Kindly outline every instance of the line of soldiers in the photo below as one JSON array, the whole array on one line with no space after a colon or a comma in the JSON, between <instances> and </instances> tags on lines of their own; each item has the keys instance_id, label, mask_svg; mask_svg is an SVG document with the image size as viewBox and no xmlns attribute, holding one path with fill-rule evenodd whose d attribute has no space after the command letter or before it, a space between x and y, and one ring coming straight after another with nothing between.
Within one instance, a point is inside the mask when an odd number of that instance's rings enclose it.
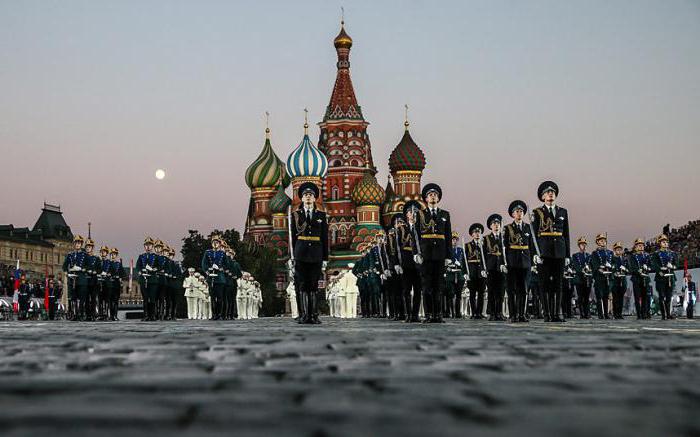
<instances>
[{"instance_id":1,"label":"line of soldiers","mask_svg":"<svg viewBox=\"0 0 700 437\"><path fill-rule=\"evenodd\" d=\"M155 240L147 236L144 241L144 253L140 254L134 267L138 275L139 287L142 295L144 315L143 320L147 321L164 320L176 320L178 295L180 295L183 277L182 267L174 259L176 250L159 239Z\"/></svg>"},{"instance_id":2,"label":"line of soldiers","mask_svg":"<svg viewBox=\"0 0 700 437\"><path fill-rule=\"evenodd\" d=\"M73 251L67 254L61 269L67 274L68 292L68 318L73 321L118 320L117 313L122 281L126 276L118 249L102 246L98 255L94 254L95 243L91 238L85 239L79 235L75 235L73 242Z\"/></svg>"},{"instance_id":3,"label":"line of soldiers","mask_svg":"<svg viewBox=\"0 0 700 437\"><path fill-rule=\"evenodd\" d=\"M205 251L201 263L201 269L205 274L211 296L212 308L212 320L232 320L238 317L237 299L238 287L238 280L243 277L239 263L235 259L235 253L223 239L220 235L212 235L211 240L212 248Z\"/></svg>"}]
</instances>

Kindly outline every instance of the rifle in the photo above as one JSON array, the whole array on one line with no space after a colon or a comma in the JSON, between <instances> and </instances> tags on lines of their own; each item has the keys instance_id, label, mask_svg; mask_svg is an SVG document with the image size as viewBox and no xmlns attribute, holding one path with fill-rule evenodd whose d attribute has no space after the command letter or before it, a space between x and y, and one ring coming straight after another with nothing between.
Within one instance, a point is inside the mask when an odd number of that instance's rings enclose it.
<instances>
[{"instance_id":1,"label":"rifle","mask_svg":"<svg viewBox=\"0 0 700 437\"><path fill-rule=\"evenodd\" d=\"M463 251L463 257L465 265L465 267L468 279L470 277L470 273L469 269L468 260L466 256L466 247L464 241L464 237L461 237L461 244Z\"/></svg>"},{"instance_id":2,"label":"rifle","mask_svg":"<svg viewBox=\"0 0 700 437\"><path fill-rule=\"evenodd\" d=\"M531 234L538 258L541 258L541 254L536 234L533 225L532 227L532 223L534 220L534 214L532 211L529 216L530 222L528 223L531 233L530 231Z\"/></svg>"},{"instance_id":3,"label":"rifle","mask_svg":"<svg viewBox=\"0 0 700 437\"><path fill-rule=\"evenodd\" d=\"M293 264L294 262L294 250L293 246L292 227L292 208L291 204L288 208L288 230L289 242L288 241L289 248L290 260Z\"/></svg>"},{"instance_id":4,"label":"rifle","mask_svg":"<svg viewBox=\"0 0 700 437\"><path fill-rule=\"evenodd\" d=\"M415 223L416 222L413 227L415 242L416 244L417 254L420 258L422 261L422 253L420 245L420 241L417 229L417 224L418 220L417 213L417 209L413 205L412 210Z\"/></svg>"},{"instance_id":5,"label":"rifle","mask_svg":"<svg viewBox=\"0 0 700 437\"><path fill-rule=\"evenodd\" d=\"M479 242L476 243L479 247L481 255L482 261L482 267L487 277L488 277L488 271L485 262L485 257L483 247L483 236L481 236Z\"/></svg>"}]
</instances>

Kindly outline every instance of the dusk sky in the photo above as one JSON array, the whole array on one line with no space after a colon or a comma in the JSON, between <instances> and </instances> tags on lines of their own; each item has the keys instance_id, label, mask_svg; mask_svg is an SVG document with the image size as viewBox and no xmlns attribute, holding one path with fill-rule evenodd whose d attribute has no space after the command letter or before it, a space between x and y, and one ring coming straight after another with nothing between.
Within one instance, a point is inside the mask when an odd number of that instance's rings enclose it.
<instances>
[{"instance_id":1,"label":"dusk sky","mask_svg":"<svg viewBox=\"0 0 700 437\"><path fill-rule=\"evenodd\" d=\"M428 164L422 182L439 182L445 193L444 204L459 231L497 211L503 215L510 201L519 198L536 206L536 186L546 178L557 181L561 190L559 204L569 209L573 237L608 231L611 241L653 237L666 222L676 227L700 216L700 2L696 1L344 1L1 1L0 6L0 185L0 225L33 226L44 201L60 205L74 233L86 234L89 220L98 245L118 246L126 259L139 253L144 235L153 235L178 246L188 229L243 228L250 192L244 182L245 169L258 155L264 142L264 111L271 112L272 147L283 161L302 138L303 107L309 107L312 142L318 143L318 127L334 84L336 56L332 41L339 31L340 7L345 6L346 30L354 41L350 59L354 89L366 119L380 184L386 185L389 154L402 136L404 104L409 104L412 136L425 152ZM166 178L159 182L153 175L157 168L166 169Z\"/></svg>"}]
</instances>

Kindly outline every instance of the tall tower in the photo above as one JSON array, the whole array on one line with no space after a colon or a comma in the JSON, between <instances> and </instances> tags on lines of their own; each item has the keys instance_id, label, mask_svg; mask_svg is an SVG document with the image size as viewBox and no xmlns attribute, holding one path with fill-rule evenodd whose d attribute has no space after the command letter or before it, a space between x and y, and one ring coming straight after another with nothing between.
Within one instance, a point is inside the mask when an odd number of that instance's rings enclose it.
<instances>
[{"instance_id":1,"label":"tall tower","mask_svg":"<svg viewBox=\"0 0 700 437\"><path fill-rule=\"evenodd\" d=\"M264 243L266 239L273 231L272 215L269 204L272 197L276 194L278 185L285 187L289 186L290 180L284 165L272 148L270 138L270 130L268 125L265 130L265 141L262 151L256 159L247 169L245 175L245 182L251 190L251 201L246 225L245 236L253 239L260 244Z\"/></svg>"},{"instance_id":2,"label":"tall tower","mask_svg":"<svg viewBox=\"0 0 700 437\"><path fill-rule=\"evenodd\" d=\"M390 155L389 162L389 166L394 185L393 188L394 195L392 200L392 205L385 205L383 209L384 215L393 215L401 211L405 203L410 200L417 200L422 203L421 192L421 180L423 171L426 165L426 162L424 153L411 137L409 130L409 125L407 111L406 107L406 118L404 124L405 130L403 136ZM386 202L390 202L389 197ZM389 216L388 221L392 220Z\"/></svg>"},{"instance_id":3,"label":"tall tower","mask_svg":"<svg viewBox=\"0 0 700 437\"><path fill-rule=\"evenodd\" d=\"M323 194L329 222L329 240L331 247L331 262L354 258L348 251L351 247L357 221L356 205L353 201L352 194L355 187L367 172L376 173L372 158L370 141L366 129L369 124L363 117L361 108L358 104L351 80L349 56L353 41L344 29L344 21L341 21L341 30L333 42L337 53L337 74L331 97L322 121L318 124L320 128L319 148L327 157L329 164L328 174L323 183Z\"/></svg>"}]
</instances>

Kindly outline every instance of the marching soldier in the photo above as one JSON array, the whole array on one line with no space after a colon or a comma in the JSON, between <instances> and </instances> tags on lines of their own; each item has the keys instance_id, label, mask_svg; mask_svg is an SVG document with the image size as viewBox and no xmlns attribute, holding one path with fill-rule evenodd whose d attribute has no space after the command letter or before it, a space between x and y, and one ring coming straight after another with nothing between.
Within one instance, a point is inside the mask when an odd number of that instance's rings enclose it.
<instances>
[{"instance_id":1,"label":"marching soldier","mask_svg":"<svg viewBox=\"0 0 700 437\"><path fill-rule=\"evenodd\" d=\"M82 313L81 307L83 306L87 295L87 276L86 269L84 268L87 257L87 255L83 248L84 238L79 235L75 235L73 242L74 250L66 255L62 268L67 274L69 309L70 320L75 321L79 320Z\"/></svg>"},{"instance_id":2,"label":"marching soldier","mask_svg":"<svg viewBox=\"0 0 700 437\"><path fill-rule=\"evenodd\" d=\"M689 320L694 318L694 308L697 298L697 287L694 281L692 281L692 275L688 272L684 278L685 301L686 309L686 316Z\"/></svg>"},{"instance_id":3,"label":"marching soldier","mask_svg":"<svg viewBox=\"0 0 700 437\"><path fill-rule=\"evenodd\" d=\"M594 285L598 315L598 319L610 319L608 305L612 285L611 277L613 273L612 264L613 253L607 247L607 234L599 234L596 238L597 249L591 255L591 267L593 271Z\"/></svg>"},{"instance_id":4,"label":"marching soldier","mask_svg":"<svg viewBox=\"0 0 700 437\"><path fill-rule=\"evenodd\" d=\"M631 276L637 319L646 319L650 318L649 312L648 291L650 278L649 274L651 270L651 259L644 249L644 240L637 238L634 242L633 253L630 254L628 262Z\"/></svg>"},{"instance_id":5,"label":"marching soldier","mask_svg":"<svg viewBox=\"0 0 700 437\"><path fill-rule=\"evenodd\" d=\"M623 304L624 296L627 290L627 281L626 277L628 273L627 260L624 256L624 250L622 242L614 242L613 249L614 253L612 262L613 268L612 294L613 302L613 318L619 320L623 319Z\"/></svg>"},{"instance_id":6,"label":"marching soldier","mask_svg":"<svg viewBox=\"0 0 700 437\"><path fill-rule=\"evenodd\" d=\"M675 317L671 311L671 302L676 283L676 279L674 271L678 265L678 255L669 248L669 241L667 236L663 234L656 238L660 248L651 256L653 270L655 273L655 284L659 299L659 304L662 316L662 320L674 319Z\"/></svg>"},{"instance_id":7,"label":"marching soldier","mask_svg":"<svg viewBox=\"0 0 700 437\"><path fill-rule=\"evenodd\" d=\"M328 240L328 226L325 212L320 211L315 207L316 200L319 196L319 191L315 184L306 181L298 188L298 195L302 202L298 210L294 212L290 226L292 234L292 243L294 256L295 282L300 291L303 306L305 310L299 323L312 324L319 324L317 301L318 297L318 282L327 265L329 253Z\"/></svg>"},{"instance_id":8,"label":"marching soldier","mask_svg":"<svg viewBox=\"0 0 700 437\"><path fill-rule=\"evenodd\" d=\"M97 278L98 290L98 320L107 320L108 308L108 303L111 292L112 280L111 275L112 271L111 270L112 264L109 258L109 253L110 249L106 246L102 246L100 249L100 272Z\"/></svg>"},{"instance_id":9,"label":"marching soldier","mask_svg":"<svg viewBox=\"0 0 700 437\"><path fill-rule=\"evenodd\" d=\"M568 213L566 209L555 204L559 191L557 184L551 181L544 181L537 189L538 198L545 203L534 210L531 221L535 234L540 253L536 255L534 260L536 264L541 264L538 268L540 282L549 312L551 322L565 322L564 318L560 317L559 313L561 305L563 271L570 261L570 242Z\"/></svg>"},{"instance_id":10,"label":"marching soldier","mask_svg":"<svg viewBox=\"0 0 700 437\"><path fill-rule=\"evenodd\" d=\"M123 266L122 261L119 257L119 250L113 247L110 251L111 267L112 277L111 275L112 284L110 288L109 305L109 320L114 321L118 321L118 312L120 293L121 295L122 282L126 277L126 272Z\"/></svg>"},{"instance_id":11,"label":"marching soldier","mask_svg":"<svg viewBox=\"0 0 700 437\"><path fill-rule=\"evenodd\" d=\"M48 306L47 311L49 320L55 320L55 316L62 294L62 290L60 285L56 284L53 274L48 277Z\"/></svg>"},{"instance_id":12,"label":"marching soldier","mask_svg":"<svg viewBox=\"0 0 700 437\"><path fill-rule=\"evenodd\" d=\"M85 264L87 271L87 295L86 304L84 308L85 318L88 321L95 321L95 312L97 307L98 285L98 277L101 272L101 261L99 257L94 254L94 249L95 243L91 238L87 238L85 246L87 256Z\"/></svg>"},{"instance_id":13,"label":"marching soldier","mask_svg":"<svg viewBox=\"0 0 700 437\"><path fill-rule=\"evenodd\" d=\"M391 272L388 267L388 259L384 250L385 240L384 231L380 231L375 234L372 250L374 264L374 268L379 278L377 292L373 294L373 305L377 317L384 318L386 315L387 294L388 282L391 276Z\"/></svg>"},{"instance_id":14,"label":"marching soldier","mask_svg":"<svg viewBox=\"0 0 700 437\"><path fill-rule=\"evenodd\" d=\"M442 285L445 269L451 257L451 248L449 243L452 233L450 215L448 211L441 209L438 205L442 198L442 190L437 184L432 183L425 185L422 191L422 198L427 203L427 207L419 211L416 220L417 236L418 240L416 244L417 252L414 256L415 262L421 266L422 287L426 323L442 323L443 321L440 309L442 300Z\"/></svg>"},{"instance_id":15,"label":"marching soldier","mask_svg":"<svg viewBox=\"0 0 700 437\"><path fill-rule=\"evenodd\" d=\"M224 270L227 262L225 253L222 249L223 239L218 235L213 235L211 238L212 249L206 250L201 263L201 268L206 273L209 284L209 291L212 301L212 320L221 320L223 317L223 297L226 280Z\"/></svg>"},{"instance_id":16,"label":"marching soldier","mask_svg":"<svg viewBox=\"0 0 700 437\"><path fill-rule=\"evenodd\" d=\"M136 271L139 276L139 286L143 297L144 313L144 321L156 321L156 300L158 296L158 282L157 271L161 268L159 257L153 252L154 246L154 240L150 237L146 237L144 241L144 252L138 257L135 268Z\"/></svg>"},{"instance_id":17,"label":"marching soldier","mask_svg":"<svg viewBox=\"0 0 700 437\"><path fill-rule=\"evenodd\" d=\"M20 275L20 284L18 290L18 320L27 320L29 317L29 312L31 305L31 291L30 286L27 282L26 276L24 272Z\"/></svg>"},{"instance_id":18,"label":"marching soldier","mask_svg":"<svg viewBox=\"0 0 700 437\"><path fill-rule=\"evenodd\" d=\"M235 251L231 248L227 246L227 261L226 265L227 277L231 281L227 284L226 295L227 304L225 312L225 318L228 320L234 320L237 316L237 310L236 299L238 280L242 275L240 265L235 258Z\"/></svg>"},{"instance_id":19,"label":"marching soldier","mask_svg":"<svg viewBox=\"0 0 700 437\"><path fill-rule=\"evenodd\" d=\"M165 243L157 238L154 244L154 249L158 262L158 268L155 273L157 285L155 312L155 316L157 320L164 320L165 312L165 299L167 292L167 281L168 269L169 267L167 258L164 254Z\"/></svg>"},{"instance_id":20,"label":"marching soldier","mask_svg":"<svg viewBox=\"0 0 700 437\"><path fill-rule=\"evenodd\" d=\"M392 226L387 233L387 245L389 258L392 274L390 285L390 308L393 308L392 321L405 320L406 316L406 309L403 298L403 254L401 248L401 242L399 236L401 232L401 227L406 225L403 218L399 213L392 218Z\"/></svg>"},{"instance_id":21,"label":"marching soldier","mask_svg":"<svg viewBox=\"0 0 700 437\"><path fill-rule=\"evenodd\" d=\"M591 279L592 273L590 265L591 255L586 252L587 242L586 237L580 236L577 241L579 251L572 256L572 261L571 265L574 271L574 278L573 282L577 293L580 319L590 319L590 307Z\"/></svg>"},{"instance_id":22,"label":"marching soldier","mask_svg":"<svg viewBox=\"0 0 700 437\"><path fill-rule=\"evenodd\" d=\"M523 222L523 218L527 211L527 204L520 200L514 200L508 207L509 215L513 218L513 222L505 226L503 233L504 248L507 265L508 294L510 307L513 311L510 316L512 322L529 322L525 315L527 304L528 276L532 263L532 254L534 254L533 234L529 225Z\"/></svg>"},{"instance_id":23,"label":"marching soldier","mask_svg":"<svg viewBox=\"0 0 700 437\"><path fill-rule=\"evenodd\" d=\"M183 273L181 265L177 262L175 260L176 251L172 247L168 247L168 257L170 265L170 275L167 300L166 301L166 320L177 320L177 306L178 298L181 292L181 288Z\"/></svg>"},{"instance_id":24,"label":"marching soldier","mask_svg":"<svg viewBox=\"0 0 700 437\"><path fill-rule=\"evenodd\" d=\"M487 277L489 316L489 321L504 321L505 319L502 312L506 281L507 268L503 250L504 242L501 230L502 217L498 214L493 214L487 218L487 227L492 231L484 239L483 248L485 252L486 267L488 276ZM515 313L512 307L512 299L509 299L509 317L512 322Z\"/></svg>"},{"instance_id":25,"label":"marching soldier","mask_svg":"<svg viewBox=\"0 0 700 437\"><path fill-rule=\"evenodd\" d=\"M465 244L465 252L469 274L468 282L467 286L470 292L469 296L469 300L471 312L471 319L484 319L483 312L484 294L486 290L486 280L487 276L485 259L483 258L482 237L484 227L479 223L475 223L470 226L469 231L472 240Z\"/></svg>"},{"instance_id":26,"label":"marching soldier","mask_svg":"<svg viewBox=\"0 0 700 437\"><path fill-rule=\"evenodd\" d=\"M465 257L463 248L460 245L460 234L453 230L451 242L451 256L449 259L450 263L445 274L445 295L443 298L444 316L452 318L461 318L461 313L460 309L461 301L461 295L467 276L466 267L464 264Z\"/></svg>"},{"instance_id":27,"label":"marching soldier","mask_svg":"<svg viewBox=\"0 0 700 437\"><path fill-rule=\"evenodd\" d=\"M421 205L414 199L405 203L403 209L403 218L397 215L398 235L401 247L402 269L402 277L403 299L406 310L406 317L405 321L408 323L414 323L419 321L419 313L421 304L422 290L422 286L419 265L417 265L414 258L416 243L416 218L417 212L421 209Z\"/></svg>"}]
</instances>

